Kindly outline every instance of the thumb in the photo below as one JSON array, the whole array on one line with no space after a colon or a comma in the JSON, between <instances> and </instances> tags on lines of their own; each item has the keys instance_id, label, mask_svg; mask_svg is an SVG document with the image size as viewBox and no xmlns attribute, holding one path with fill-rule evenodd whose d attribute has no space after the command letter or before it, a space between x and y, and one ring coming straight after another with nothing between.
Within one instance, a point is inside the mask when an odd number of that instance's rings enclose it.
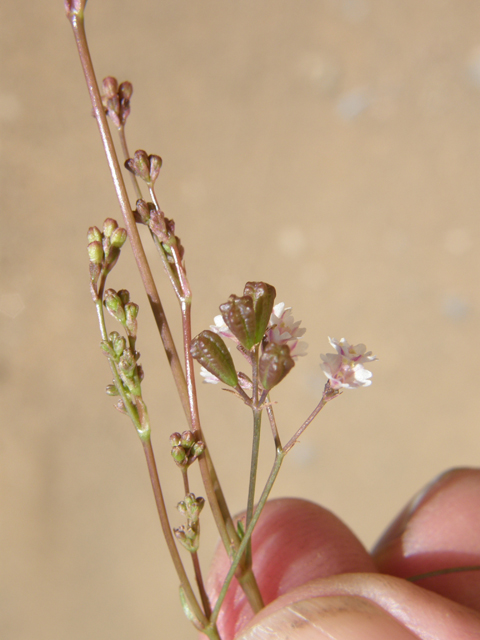
<instances>
[{"instance_id":1,"label":"thumb","mask_svg":"<svg viewBox=\"0 0 480 640\"><path fill-rule=\"evenodd\" d=\"M305 640L320 640L324 638L330 640L383 640L412 640L419 637L412 633L388 613L375 604L365 599L351 596L332 596L311 598L295 602L268 615L236 637L236 640Z\"/></svg>"}]
</instances>

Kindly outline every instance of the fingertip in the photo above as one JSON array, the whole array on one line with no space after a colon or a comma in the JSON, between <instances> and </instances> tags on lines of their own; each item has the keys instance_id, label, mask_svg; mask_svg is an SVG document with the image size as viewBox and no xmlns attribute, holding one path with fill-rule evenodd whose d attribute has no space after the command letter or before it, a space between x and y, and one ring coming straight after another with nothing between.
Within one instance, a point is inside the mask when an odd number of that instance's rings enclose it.
<instances>
[{"instance_id":1,"label":"fingertip","mask_svg":"<svg viewBox=\"0 0 480 640\"><path fill-rule=\"evenodd\" d=\"M406 578L445 569L480 565L480 540L478 533L480 526L480 469L465 468L448 471L426 487L405 509L376 545L372 555L379 570L383 573ZM474 609L480 610L479 571L463 571L423 579L416 582L421 586Z\"/></svg>"},{"instance_id":2,"label":"fingertip","mask_svg":"<svg viewBox=\"0 0 480 640\"><path fill-rule=\"evenodd\" d=\"M253 568L265 605L271 602L279 596L309 581L339 573L374 572L376 568L368 552L345 524L329 511L310 501L291 498L271 500L266 506L252 537L253 559ZM238 583L234 580L227 594L218 622L223 637L228 640L254 616ZM229 561L223 548L218 548L207 584L208 595L215 601L229 567Z\"/></svg>"}]
</instances>

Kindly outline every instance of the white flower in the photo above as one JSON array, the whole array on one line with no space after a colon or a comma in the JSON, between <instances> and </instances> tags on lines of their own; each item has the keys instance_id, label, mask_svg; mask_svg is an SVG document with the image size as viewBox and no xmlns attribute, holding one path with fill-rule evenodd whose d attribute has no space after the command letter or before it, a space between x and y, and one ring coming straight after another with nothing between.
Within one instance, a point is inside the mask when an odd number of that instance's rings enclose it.
<instances>
[{"instance_id":1,"label":"white flower","mask_svg":"<svg viewBox=\"0 0 480 640\"><path fill-rule=\"evenodd\" d=\"M218 378L208 371L205 367L201 366L200 371L204 383L213 384L217 384L221 382L219 378ZM239 385L242 389L247 390L252 390L252 383L250 379L246 375L241 372L238 372L238 379Z\"/></svg>"},{"instance_id":2,"label":"white flower","mask_svg":"<svg viewBox=\"0 0 480 640\"><path fill-rule=\"evenodd\" d=\"M283 302L274 306L270 319L269 326L266 333L266 338L268 342L280 345L288 345L290 348L290 354L293 359L306 355L307 343L298 339L306 332L306 328L300 328L301 321L295 322L290 307L286 308Z\"/></svg>"},{"instance_id":3,"label":"white flower","mask_svg":"<svg viewBox=\"0 0 480 640\"><path fill-rule=\"evenodd\" d=\"M220 382L219 378L218 378L208 371L205 367L201 366L200 370L200 374L203 378L203 382L206 383L212 384L216 384Z\"/></svg>"},{"instance_id":4,"label":"white flower","mask_svg":"<svg viewBox=\"0 0 480 640\"><path fill-rule=\"evenodd\" d=\"M239 342L232 333L224 321L222 315L218 315L214 317L214 323L216 324L210 326L211 330L218 334L231 339L237 342Z\"/></svg>"},{"instance_id":5,"label":"white flower","mask_svg":"<svg viewBox=\"0 0 480 640\"><path fill-rule=\"evenodd\" d=\"M323 361L321 365L322 369L330 382L330 386L334 389L339 389L344 388L349 389L371 385L371 381L372 373L364 368L363 363L376 360L377 356L372 356L372 352L366 352L366 348L364 344L351 345L343 338L339 341L329 337L330 344L336 349L337 354L332 354L320 355Z\"/></svg>"}]
</instances>

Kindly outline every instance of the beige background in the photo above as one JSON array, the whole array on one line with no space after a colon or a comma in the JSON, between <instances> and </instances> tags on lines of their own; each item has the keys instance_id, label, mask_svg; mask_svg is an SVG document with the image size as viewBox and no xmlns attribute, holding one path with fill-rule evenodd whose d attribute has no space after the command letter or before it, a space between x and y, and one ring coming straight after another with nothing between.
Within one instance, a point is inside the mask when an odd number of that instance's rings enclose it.
<instances>
[{"instance_id":1,"label":"beige background","mask_svg":"<svg viewBox=\"0 0 480 640\"><path fill-rule=\"evenodd\" d=\"M307 328L309 352L276 395L281 432L287 437L317 402L323 384L318 353L328 351L327 335L365 343L378 355L372 388L348 393L328 407L287 460L274 494L306 496L336 511L369 546L414 491L446 467L478 464L480 264L480 6L468 0L136 0L89 0L87 23L99 78L109 74L134 82L133 112L128 127L130 146L161 154L164 161L158 196L187 248L187 262L195 295L195 333L208 326L220 303L251 279L268 280ZM5 640L117 640L194 637L179 608L174 577L159 531L140 446L127 420L116 414L102 389L109 381L108 367L97 347L99 337L88 289L85 233L88 226L119 215L62 2L0 3L1 82L0 87L1 237L0 306L1 339L0 524L0 636ZM168 503L173 506L181 497L180 479L169 459L167 436L184 425L130 254L127 248L110 285L130 288L141 306L139 347L147 376L145 384ZM218 388L200 388L204 427L233 511L244 506L251 427L247 410ZM203 558L207 564L216 537L207 519L203 529ZM155 267L174 324L177 310L159 266ZM271 444L266 437L263 478L272 460Z\"/></svg>"}]
</instances>

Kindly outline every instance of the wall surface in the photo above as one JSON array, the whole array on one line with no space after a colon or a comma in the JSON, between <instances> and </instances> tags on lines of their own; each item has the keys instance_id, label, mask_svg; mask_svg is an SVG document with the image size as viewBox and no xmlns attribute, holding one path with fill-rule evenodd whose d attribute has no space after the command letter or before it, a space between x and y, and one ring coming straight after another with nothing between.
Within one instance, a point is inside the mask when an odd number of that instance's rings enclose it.
<instances>
[{"instance_id":1,"label":"wall surface","mask_svg":"<svg viewBox=\"0 0 480 640\"><path fill-rule=\"evenodd\" d=\"M327 408L289 456L273 494L308 497L335 511L369 547L415 490L448 467L478 464L480 277L480 5L466 0L140 0L89 0L86 23L99 78L110 74L134 82L132 113L127 127L130 146L162 155L164 163L157 193L167 215L174 218L184 245L194 297L194 333L208 327L220 304L250 280L270 281L306 328L309 350L274 397L282 436L286 439L316 404L324 386L318 355L329 350L328 335L366 344L379 357L370 389L347 392ZM110 380L107 364L98 348L99 336L88 288L86 229L108 217L120 217L62 2L0 2L0 219L0 372L2 419L0 434L0 636L5 640L117 640L195 637L179 608L175 577L161 537L139 442L127 420L115 412L103 390ZM128 289L141 306L139 348L146 373L145 387L167 502L172 508L182 496L180 477L169 460L168 434L185 426L130 250L126 248L109 284ZM199 385L204 429L233 511L241 510L246 500L251 420L246 408L218 388ZM177 307L152 248L148 248L175 334L179 338ZM217 538L208 517L202 529L203 565L207 565ZM260 478L265 478L274 453L266 432ZM202 493L196 476L193 490Z\"/></svg>"}]
</instances>

